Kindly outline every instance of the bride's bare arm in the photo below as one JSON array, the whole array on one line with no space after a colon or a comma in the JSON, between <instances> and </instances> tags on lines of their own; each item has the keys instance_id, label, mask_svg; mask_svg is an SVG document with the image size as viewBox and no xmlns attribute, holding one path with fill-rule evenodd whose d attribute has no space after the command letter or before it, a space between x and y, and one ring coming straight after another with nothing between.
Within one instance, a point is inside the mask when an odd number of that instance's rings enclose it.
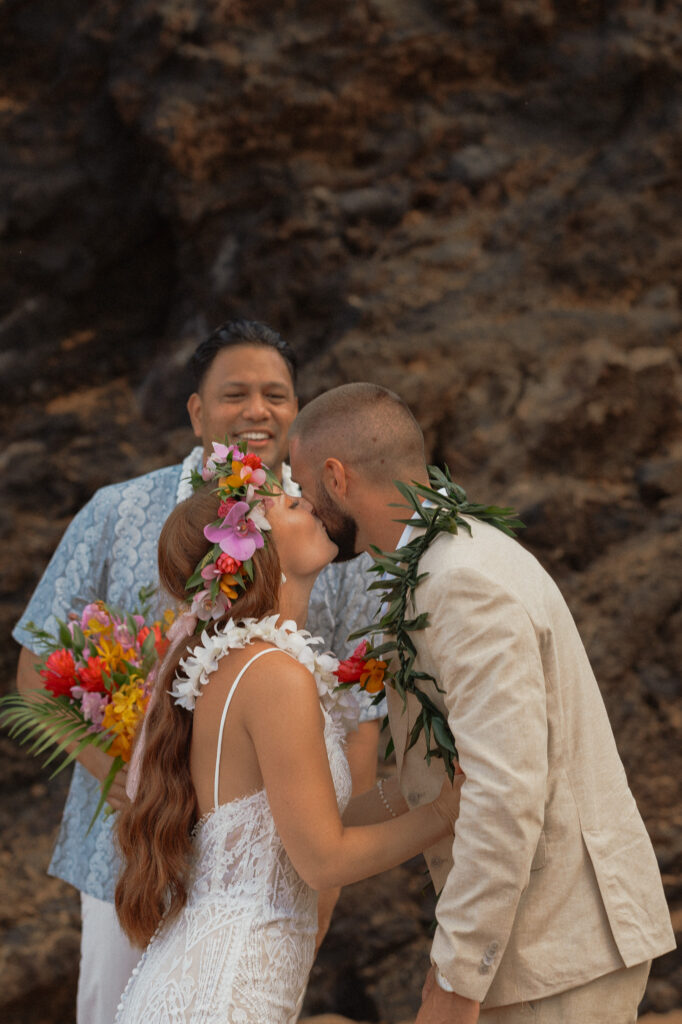
<instances>
[{"instance_id":1,"label":"bride's bare arm","mask_svg":"<svg viewBox=\"0 0 682 1024\"><path fill-rule=\"evenodd\" d=\"M348 826L360 826L382 822L409 812L409 807L402 794L397 778L394 776L388 779L381 779L375 786L351 799L343 815L343 825Z\"/></svg>"},{"instance_id":2,"label":"bride's bare arm","mask_svg":"<svg viewBox=\"0 0 682 1024\"><path fill-rule=\"evenodd\" d=\"M314 679L302 665L284 656L266 668L264 659L254 665L243 705L243 720L254 745L275 823L288 854L301 877L313 888L321 889L348 884L386 870L410 858L452 832L452 823L457 813L461 778L457 778L453 787L447 786L437 800L389 820L361 827L344 825L339 815L323 735L323 723Z\"/></svg>"}]
</instances>

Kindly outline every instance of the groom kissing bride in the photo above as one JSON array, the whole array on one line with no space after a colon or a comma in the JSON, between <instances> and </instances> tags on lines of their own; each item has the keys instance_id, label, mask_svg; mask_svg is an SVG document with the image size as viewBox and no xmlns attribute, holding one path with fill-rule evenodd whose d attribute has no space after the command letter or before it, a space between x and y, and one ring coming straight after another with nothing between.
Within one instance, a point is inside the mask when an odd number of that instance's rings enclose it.
<instances>
[{"instance_id":1,"label":"groom kissing bride","mask_svg":"<svg viewBox=\"0 0 682 1024\"><path fill-rule=\"evenodd\" d=\"M410 615L428 615L426 627L412 631L419 684L451 730L465 778L454 840L446 837L425 853L438 898L436 931L417 1024L521 1024L629 1024L636 1019L652 959L675 947L655 855L625 777L600 693L572 617L555 584L530 553L492 524L467 516L458 532L437 531L421 556ZM364 551L395 552L424 529L419 518L412 527L399 521L397 479L429 487L421 429L399 396L371 383L340 386L314 399L299 414L290 432L292 473L344 559ZM402 696L388 686L388 710L402 792L411 808L435 799L446 774L443 759L426 758L425 732L411 745L422 704L413 691Z\"/></svg>"}]
</instances>

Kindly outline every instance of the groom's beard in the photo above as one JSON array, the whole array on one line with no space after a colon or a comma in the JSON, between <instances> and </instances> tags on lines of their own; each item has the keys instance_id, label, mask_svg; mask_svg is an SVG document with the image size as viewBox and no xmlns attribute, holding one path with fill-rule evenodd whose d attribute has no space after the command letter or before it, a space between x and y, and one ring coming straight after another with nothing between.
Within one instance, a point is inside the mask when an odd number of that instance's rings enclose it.
<instances>
[{"instance_id":1,"label":"groom's beard","mask_svg":"<svg viewBox=\"0 0 682 1024\"><path fill-rule=\"evenodd\" d=\"M321 520L330 538L337 546L339 550L333 562L343 562L353 558L357 555L356 546L358 528L357 523L353 518L344 513L328 494L322 484L318 482L316 489L315 512Z\"/></svg>"}]
</instances>

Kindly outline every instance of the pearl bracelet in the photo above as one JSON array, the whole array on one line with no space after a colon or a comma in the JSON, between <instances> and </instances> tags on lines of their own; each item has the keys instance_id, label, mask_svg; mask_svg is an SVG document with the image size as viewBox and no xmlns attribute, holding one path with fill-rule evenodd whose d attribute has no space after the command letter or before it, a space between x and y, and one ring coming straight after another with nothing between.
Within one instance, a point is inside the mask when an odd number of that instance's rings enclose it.
<instances>
[{"instance_id":1,"label":"pearl bracelet","mask_svg":"<svg viewBox=\"0 0 682 1024\"><path fill-rule=\"evenodd\" d=\"M384 779L379 779L376 785L379 793L380 798L385 807L388 811L392 818L396 818L397 814L391 806L383 790Z\"/></svg>"}]
</instances>

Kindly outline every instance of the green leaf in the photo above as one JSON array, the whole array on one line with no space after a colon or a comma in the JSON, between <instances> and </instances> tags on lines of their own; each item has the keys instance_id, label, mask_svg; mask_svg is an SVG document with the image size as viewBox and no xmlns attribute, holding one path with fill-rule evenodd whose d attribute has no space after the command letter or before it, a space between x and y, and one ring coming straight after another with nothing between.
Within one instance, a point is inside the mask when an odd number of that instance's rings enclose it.
<instances>
[{"instance_id":1,"label":"green leaf","mask_svg":"<svg viewBox=\"0 0 682 1024\"><path fill-rule=\"evenodd\" d=\"M451 753L455 753L455 746L453 737L448 725L440 715L433 717L432 722L433 733L440 747L450 751Z\"/></svg>"},{"instance_id":2,"label":"green leaf","mask_svg":"<svg viewBox=\"0 0 682 1024\"><path fill-rule=\"evenodd\" d=\"M104 806L109 791L117 774L123 766L124 762L119 755L113 759L111 767L102 785L100 798L87 830L86 835L90 832L99 814Z\"/></svg>"},{"instance_id":3,"label":"green leaf","mask_svg":"<svg viewBox=\"0 0 682 1024\"><path fill-rule=\"evenodd\" d=\"M254 578L254 568L252 559L249 559L243 563L243 567L250 581L253 582Z\"/></svg>"},{"instance_id":4,"label":"green leaf","mask_svg":"<svg viewBox=\"0 0 682 1024\"><path fill-rule=\"evenodd\" d=\"M152 630L145 638L140 649L144 659L151 655L155 655L156 636Z\"/></svg>"},{"instance_id":5,"label":"green leaf","mask_svg":"<svg viewBox=\"0 0 682 1024\"><path fill-rule=\"evenodd\" d=\"M72 639L71 634L66 624L58 620L58 634L60 642L64 648L70 649L72 645Z\"/></svg>"}]
</instances>

